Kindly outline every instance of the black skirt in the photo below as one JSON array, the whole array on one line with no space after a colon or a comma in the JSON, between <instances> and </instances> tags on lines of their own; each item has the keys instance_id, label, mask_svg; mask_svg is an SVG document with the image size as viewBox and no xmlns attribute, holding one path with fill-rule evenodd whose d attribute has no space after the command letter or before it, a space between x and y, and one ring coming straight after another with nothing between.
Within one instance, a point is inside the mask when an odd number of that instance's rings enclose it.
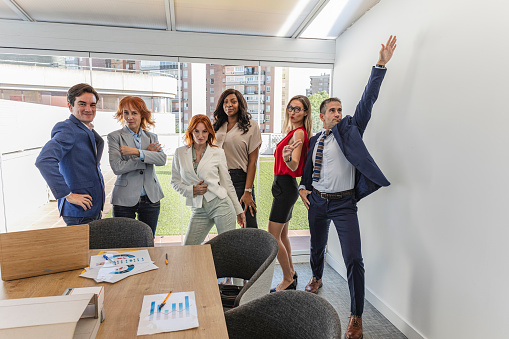
<instances>
[{"instance_id":1,"label":"black skirt","mask_svg":"<svg viewBox=\"0 0 509 339\"><path fill-rule=\"evenodd\" d=\"M293 207L299 196L297 180L289 175L275 175L272 189L273 201L269 221L280 223L286 223L291 219L292 215Z\"/></svg>"}]
</instances>

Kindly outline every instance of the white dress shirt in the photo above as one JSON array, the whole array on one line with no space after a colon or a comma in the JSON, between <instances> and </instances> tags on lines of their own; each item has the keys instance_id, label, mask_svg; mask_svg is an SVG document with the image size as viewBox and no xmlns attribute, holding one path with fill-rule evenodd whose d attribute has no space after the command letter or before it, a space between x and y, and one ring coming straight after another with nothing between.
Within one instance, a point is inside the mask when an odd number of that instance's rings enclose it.
<instances>
[{"instance_id":1,"label":"white dress shirt","mask_svg":"<svg viewBox=\"0 0 509 339\"><path fill-rule=\"evenodd\" d=\"M348 190L353 189L355 184L355 167L347 160L333 134L332 132L324 139L323 159L320 174L320 178L318 182L313 181L312 186L317 190L324 193L336 193ZM312 158L314 169L317 147L319 141L325 132L325 129L323 129L314 146ZM302 185L299 189L306 189Z\"/></svg>"}]
</instances>

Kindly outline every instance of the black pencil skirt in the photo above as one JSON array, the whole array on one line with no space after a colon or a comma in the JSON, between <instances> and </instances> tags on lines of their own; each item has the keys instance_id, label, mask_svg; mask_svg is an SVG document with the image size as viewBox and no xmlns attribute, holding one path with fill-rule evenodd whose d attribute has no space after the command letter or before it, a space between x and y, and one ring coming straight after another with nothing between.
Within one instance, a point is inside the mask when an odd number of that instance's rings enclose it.
<instances>
[{"instance_id":1,"label":"black pencil skirt","mask_svg":"<svg viewBox=\"0 0 509 339\"><path fill-rule=\"evenodd\" d=\"M273 202L269 218L269 221L280 223L286 223L291 219L292 215L293 207L299 196L297 183L296 179L288 175L275 175L272 187Z\"/></svg>"}]
</instances>

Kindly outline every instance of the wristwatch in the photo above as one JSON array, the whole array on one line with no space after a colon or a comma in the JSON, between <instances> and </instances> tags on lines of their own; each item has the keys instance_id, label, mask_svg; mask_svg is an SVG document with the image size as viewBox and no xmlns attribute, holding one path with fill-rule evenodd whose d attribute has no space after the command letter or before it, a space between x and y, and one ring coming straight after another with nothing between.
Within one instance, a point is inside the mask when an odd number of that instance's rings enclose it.
<instances>
[{"instance_id":1,"label":"wristwatch","mask_svg":"<svg viewBox=\"0 0 509 339\"><path fill-rule=\"evenodd\" d=\"M252 188L245 188L245 191L251 193L252 193Z\"/></svg>"},{"instance_id":2,"label":"wristwatch","mask_svg":"<svg viewBox=\"0 0 509 339\"><path fill-rule=\"evenodd\" d=\"M291 156L286 160L284 159L285 162L288 163L292 161L292 156Z\"/></svg>"}]
</instances>

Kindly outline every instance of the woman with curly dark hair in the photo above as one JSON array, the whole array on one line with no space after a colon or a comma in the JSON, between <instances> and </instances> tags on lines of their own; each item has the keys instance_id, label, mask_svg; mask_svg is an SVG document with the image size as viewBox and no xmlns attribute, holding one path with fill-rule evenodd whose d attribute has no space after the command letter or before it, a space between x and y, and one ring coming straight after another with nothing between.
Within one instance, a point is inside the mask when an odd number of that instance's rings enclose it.
<instances>
[{"instance_id":1,"label":"woman with curly dark hair","mask_svg":"<svg viewBox=\"0 0 509 339\"><path fill-rule=\"evenodd\" d=\"M224 149L227 161L229 173L238 197L246 216L246 227L257 228L256 213L256 206L253 186L259 149L262 141L261 134L258 123L251 118L251 114L247 110L247 104L242 94L238 91L234 89L227 89L221 94L214 112L214 122L213 126L216 133L217 145Z\"/></svg>"}]
</instances>

